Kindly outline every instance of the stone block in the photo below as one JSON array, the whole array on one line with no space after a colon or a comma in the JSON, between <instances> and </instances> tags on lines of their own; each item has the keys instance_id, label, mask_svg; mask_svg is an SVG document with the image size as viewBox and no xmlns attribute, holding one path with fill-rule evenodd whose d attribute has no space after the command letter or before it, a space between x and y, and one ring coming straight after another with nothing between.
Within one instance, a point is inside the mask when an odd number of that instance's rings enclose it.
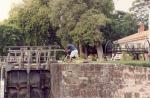
<instances>
[{"instance_id":1,"label":"stone block","mask_svg":"<svg viewBox=\"0 0 150 98\"><path fill-rule=\"evenodd\" d=\"M132 94L133 93L129 92L124 94L124 98L132 98Z\"/></svg>"},{"instance_id":2,"label":"stone block","mask_svg":"<svg viewBox=\"0 0 150 98\"><path fill-rule=\"evenodd\" d=\"M150 91L149 84L150 86L150 72L149 74L150 68L140 67L133 67L115 64L115 65L111 64L107 65L108 64L91 64L87 63L89 64L52 64L50 70L51 68L51 86L52 86L51 90L53 97L51 98L146 98L150 97L149 95Z\"/></svg>"},{"instance_id":3,"label":"stone block","mask_svg":"<svg viewBox=\"0 0 150 98\"><path fill-rule=\"evenodd\" d=\"M139 93L135 93L134 96L134 98L140 98L140 94Z\"/></svg>"}]
</instances>

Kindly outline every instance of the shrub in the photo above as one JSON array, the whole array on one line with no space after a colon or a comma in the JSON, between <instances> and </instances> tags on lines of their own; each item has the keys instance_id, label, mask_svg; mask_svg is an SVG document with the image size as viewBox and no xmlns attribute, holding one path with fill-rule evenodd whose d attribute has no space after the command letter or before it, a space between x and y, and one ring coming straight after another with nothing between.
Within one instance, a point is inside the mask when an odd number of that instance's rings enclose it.
<instances>
[{"instance_id":1,"label":"shrub","mask_svg":"<svg viewBox=\"0 0 150 98\"><path fill-rule=\"evenodd\" d=\"M130 54L123 52L121 59L123 61L128 61L133 59L133 58Z\"/></svg>"},{"instance_id":2,"label":"shrub","mask_svg":"<svg viewBox=\"0 0 150 98\"><path fill-rule=\"evenodd\" d=\"M88 60L93 61L97 61L97 56L95 55L89 55L88 58Z\"/></svg>"},{"instance_id":3,"label":"shrub","mask_svg":"<svg viewBox=\"0 0 150 98\"><path fill-rule=\"evenodd\" d=\"M142 54L139 55L139 60L145 61L144 60L144 55Z\"/></svg>"}]
</instances>

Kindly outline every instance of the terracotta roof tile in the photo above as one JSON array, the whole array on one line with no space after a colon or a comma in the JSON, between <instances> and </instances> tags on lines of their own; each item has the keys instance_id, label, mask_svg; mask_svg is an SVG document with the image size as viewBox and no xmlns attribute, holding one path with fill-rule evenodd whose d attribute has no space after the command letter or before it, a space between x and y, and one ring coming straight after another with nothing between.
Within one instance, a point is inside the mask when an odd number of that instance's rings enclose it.
<instances>
[{"instance_id":1,"label":"terracotta roof tile","mask_svg":"<svg viewBox=\"0 0 150 98\"><path fill-rule=\"evenodd\" d=\"M134 33L136 34L130 35L128 36L120 39L116 41L113 42L121 43L125 43L133 41L142 40L148 37L148 31L143 31L145 32Z\"/></svg>"}]
</instances>

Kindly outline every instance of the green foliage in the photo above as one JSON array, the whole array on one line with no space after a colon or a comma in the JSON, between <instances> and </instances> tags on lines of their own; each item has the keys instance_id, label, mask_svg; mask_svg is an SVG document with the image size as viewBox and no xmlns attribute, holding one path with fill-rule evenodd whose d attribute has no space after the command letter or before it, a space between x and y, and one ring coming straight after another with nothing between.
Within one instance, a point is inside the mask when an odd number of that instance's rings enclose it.
<instances>
[{"instance_id":1,"label":"green foliage","mask_svg":"<svg viewBox=\"0 0 150 98\"><path fill-rule=\"evenodd\" d=\"M113 0L82 0L87 4L89 10L90 9L97 9L98 11L102 13L108 17L111 15L114 9L114 5Z\"/></svg>"},{"instance_id":2,"label":"green foliage","mask_svg":"<svg viewBox=\"0 0 150 98\"><path fill-rule=\"evenodd\" d=\"M77 24L75 28L72 32L72 34L73 38L76 43L78 42L82 42L83 45L89 44L89 43L93 45L97 42L101 42L102 44L103 40L102 32L99 30L101 26L105 26L108 20L104 15L104 14L99 13L97 10L92 9L90 10L89 10L82 15L79 22Z\"/></svg>"},{"instance_id":3,"label":"green foliage","mask_svg":"<svg viewBox=\"0 0 150 98\"><path fill-rule=\"evenodd\" d=\"M24 4L17 6L12 10L10 14L9 23L14 24L15 24L20 28L22 33L23 33L24 37L23 39L24 45L47 45L52 44L55 42L60 43L59 38L61 40L61 44L64 46L68 43L72 43L79 44L82 46L89 44L95 46L93 45L98 46L102 44L106 36L104 36L105 31L104 33L102 30L110 21L110 16L111 16L114 9L114 7L113 0L24 0Z\"/></svg>"},{"instance_id":4,"label":"green foliage","mask_svg":"<svg viewBox=\"0 0 150 98\"><path fill-rule=\"evenodd\" d=\"M120 12L113 14L114 6L113 0L22 0L25 2L20 5L16 6L12 9L10 13L10 17L8 20L9 23L15 25L20 29L24 36L23 39L23 45L47 45L52 44L55 42L60 43L59 39L61 39L61 42L64 47L68 42L73 42L77 44L83 44L81 45L88 44L93 45L97 43L98 42L103 43L104 40L111 40L109 39L115 40L117 39L136 32L137 28L136 26L136 22L133 18L131 14Z\"/></svg>"},{"instance_id":5,"label":"green foliage","mask_svg":"<svg viewBox=\"0 0 150 98\"><path fill-rule=\"evenodd\" d=\"M58 28L57 33L57 34L61 39L62 44L65 45L69 42L72 42L72 38L70 34L70 33L74 28L76 24L76 23L79 19L81 14L87 9L87 5L86 4L81 1L83 0L53 0L50 2L51 16L51 20L53 24L53 26L57 27Z\"/></svg>"},{"instance_id":6,"label":"green foliage","mask_svg":"<svg viewBox=\"0 0 150 98\"><path fill-rule=\"evenodd\" d=\"M61 43L64 45L68 43L69 42L77 42L76 38L78 34L81 35L84 33L83 38L83 44L94 44L94 42L102 42L103 40L103 36L101 30L100 32L100 27L105 26L107 21L110 20L106 17L110 16L114 8L113 1L111 0L24 0L24 3L18 6L14 7L10 13L9 23L17 25L22 31L24 35L24 45L41 45L46 44L46 45L54 42L58 42L59 44L59 40L56 36L56 32L57 32L57 36L61 39ZM94 34L96 36L92 37L88 37ZM80 27L82 24L82 28ZM73 32L72 34L70 33Z\"/></svg>"},{"instance_id":7,"label":"green foliage","mask_svg":"<svg viewBox=\"0 0 150 98\"><path fill-rule=\"evenodd\" d=\"M103 33L101 30L102 27L106 27L105 26L109 19L107 18L112 14L113 8L114 10L113 0L51 0L49 3L51 11L49 12L51 13L50 16L52 24L57 28L57 33L58 35L61 39L61 43L64 45L68 44L66 43L71 43L73 42L81 46L83 46L89 44L94 46L94 45L98 47L99 45L100 47L103 42ZM103 51L102 49L97 52L98 53L98 57L101 58L103 53ZM80 47L80 54L82 50Z\"/></svg>"},{"instance_id":8,"label":"green foliage","mask_svg":"<svg viewBox=\"0 0 150 98\"><path fill-rule=\"evenodd\" d=\"M0 54L3 55L2 53L5 51L4 47L7 46L14 45L18 45L22 44L22 36L20 32L20 28L19 30L16 26L7 24L1 24L0 27Z\"/></svg>"},{"instance_id":9,"label":"green foliage","mask_svg":"<svg viewBox=\"0 0 150 98\"><path fill-rule=\"evenodd\" d=\"M24 0L24 3L13 8L11 12L10 13L9 23L11 24L15 24L20 29L24 36L23 41L25 46L26 45L41 45L46 44L44 45L52 44L55 42L60 43L58 38L56 37L58 36L61 40L61 43L64 45L70 42L86 44L90 44L94 46L95 42L100 42L102 43L104 39L108 40L109 39L115 40L122 37L135 33L137 29L136 22L133 18L131 14L124 13L122 12L118 12L113 15L111 18L114 7L113 0ZM110 21L110 17L111 19L111 24Z\"/></svg>"},{"instance_id":10,"label":"green foliage","mask_svg":"<svg viewBox=\"0 0 150 98\"><path fill-rule=\"evenodd\" d=\"M144 61L144 54L140 54L139 56L139 60L142 61Z\"/></svg>"},{"instance_id":11,"label":"green foliage","mask_svg":"<svg viewBox=\"0 0 150 98\"><path fill-rule=\"evenodd\" d=\"M113 61L103 62L106 63L118 64L122 64L132 66L145 67L150 67L150 62L142 61L136 61L130 60L132 61Z\"/></svg>"},{"instance_id":12,"label":"green foliage","mask_svg":"<svg viewBox=\"0 0 150 98\"><path fill-rule=\"evenodd\" d=\"M56 60L60 60L63 61L64 60L66 55L65 54L63 51L59 51L55 54L58 54L56 56Z\"/></svg>"},{"instance_id":13,"label":"green foliage","mask_svg":"<svg viewBox=\"0 0 150 98\"><path fill-rule=\"evenodd\" d=\"M130 61L134 58L129 54L124 52L122 55L121 60L122 61Z\"/></svg>"},{"instance_id":14,"label":"green foliage","mask_svg":"<svg viewBox=\"0 0 150 98\"><path fill-rule=\"evenodd\" d=\"M17 45L18 44L17 41L20 40L21 35L19 35L20 32L18 28L12 25L2 24L4 25L0 25L0 38L1 42L0 40L1 44L0 45Z\"/></svg>"},{"instance_id":15,"label":"green foliage","mask_svg":"<svg viewBox=\"0 0 150 98\"><path fill-rule=\"evenodd\" d=\"M128 13L123 12L119 12L113 13L114 9L114 5L113 0L23 0L23 4L15 6L11 11L9 19L7 20L8 24L2 25L0 27L0 43L1 47L8 45L51 45L57 43L60 45L64 46L69 43L74 43L79 46L87 46L85 45L95 46L98 51L97 51L99 58L102 54L103 49L101 48L102 44L108 40L116 40L123 37L137 32L137 22L133 15ZM131 59L128 55L124 55L124 59L129 60ZM61 57L64 53L60 53L57 58Z\"/></svg>"},{"instance_id":16,"label":"green foliage","mask_svg":"<svg viewBox=\"0 0 150 98\"><path fill-rule=\"evenodd\" d=\"M10 15L9 23L13 24L17 24L17 26L21 29L24 34L24 45L46 45L53 44L53 43L58 41L58 38L56 37L55 30L52 26L50 20L49 9L48 2L50 1L44 0L24 0L24 3L20 6L16 6L12 11Z\"/></svg>"},{"instance_id":17,"label":"green foliage","mask_svg":"<svg viewBox=\"0 0 150 98\"><path fill-rule=\"evenodd\" d=\"M133 17L133 15L131 14L126 13L126 14L122 16L123 17L115 21L113 21L113 24L115 25L112 25L113 29L112 27L113 31L114 31L118 33L120 33L118 34L122 37L130 35L137 32L138 29L137 22Z\"/></svg>"},{"instance_id":18,"label":"green foliage","mask_svg":"<svg viewBox=\"0 0 150 98\"><path fill-rule=\"evenodd\" d=\"M97 56L95 55L89 55L88 58L89 61L97 61Z\"/></svg>"},{"instance_id":19,"label":"green foliage","mask_svg":"<svg viewBox=\"0 0 150 98\"><path fill-rule=\"evenodd\" d=\"M136 24L138 24L136 19L134 19L133 15L129 13L127 13L120 11L115 12L112 16L111 21L109 24L106 24L108 25L101 30L106 33L102 33L105 35L103 35L106 41L109 40L114 40L112 41L117 40L119 40L117 39L122 38L124 37L132 34L137 33L138 27L138 25Z\"/></svg>"},{"instance_id":20,"label":"green foliage","mask_svg":"<svg viewBox=\"0 0 150 98\"><path fill-rule=\"evenodd\" d=\"M90 44L94 43L95 39L97 41L102 41L103 36L102 35L99 28L102 26L106 25L106 20L108 20L106 16L109 16L113 9L114 8L112 0L51 0L50 4L51 12L51 20L54 26L58 28L57 34L62 40L62 44L64 44L64 45L69 42L73 42L77 43L80 39L84 38L82 44L85 44L90 43ZM99 36L93 37L91 39L91 35L94 33ZM81 34L82 36L82 37L80 36ZM85 35L82 35L83 34Z\"/></svg>"}]
</instances>

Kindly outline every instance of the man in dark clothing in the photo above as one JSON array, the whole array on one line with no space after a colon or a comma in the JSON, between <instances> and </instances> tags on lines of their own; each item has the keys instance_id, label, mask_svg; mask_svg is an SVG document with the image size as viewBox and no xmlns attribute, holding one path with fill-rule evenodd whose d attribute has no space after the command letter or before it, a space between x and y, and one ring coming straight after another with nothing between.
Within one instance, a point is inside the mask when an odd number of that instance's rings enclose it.
<instances>
[{"instance_id":1,"label":"man in dark clothing","mask_svg":"<svg viewBox=\"0 0 150 98\"><path fill-rule=\"evenodd\" d=\"M73 57L78 57L78 51L76 47L72 44L68 44L65 49L65 51L69 56L69 61L70 63Z\"/></svg>"}]
</instances>

